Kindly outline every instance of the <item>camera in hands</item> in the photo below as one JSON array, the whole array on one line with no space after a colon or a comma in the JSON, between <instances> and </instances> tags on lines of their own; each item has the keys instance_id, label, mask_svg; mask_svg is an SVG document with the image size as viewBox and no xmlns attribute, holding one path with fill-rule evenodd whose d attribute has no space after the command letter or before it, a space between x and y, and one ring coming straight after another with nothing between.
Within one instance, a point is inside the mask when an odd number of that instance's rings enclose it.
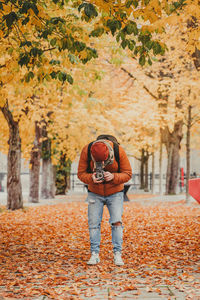
<instances>
[{"instance_id":1,"label":"camera in hands","mask_svg":"<svg viewBox=\"0 0 200 300\"><path fill-rule=\"evenodd\" d=\"M101 162L96 162L96 166L95 170L96 174L96 177L98 181L104 180L104 174L103 163Z\"/></svg>"}]
</instances>

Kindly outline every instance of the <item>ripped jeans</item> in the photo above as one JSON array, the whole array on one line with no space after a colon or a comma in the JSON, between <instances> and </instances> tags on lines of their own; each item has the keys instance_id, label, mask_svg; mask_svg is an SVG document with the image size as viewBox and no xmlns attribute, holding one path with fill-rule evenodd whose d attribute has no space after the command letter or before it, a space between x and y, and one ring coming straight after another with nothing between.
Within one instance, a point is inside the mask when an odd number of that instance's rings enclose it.
<instances>
[{"instance_id":1,"label":"ripped jeans","mask_svg":"<svg viewBox=\"0 0 200 300\"><path fill-rule=\"evenodd\" d=\"M88 191L88 220L90 239L91 252L99 253L100 248L101 232L101 224L103 213L104 204L108 209L110 216L109 223L111 224L112 234L113 252L121 252L122 248L123 236L123 226L112 225L120 221L122 225L123 204L124 194L123 192L118 192L109 196L102 196Z\"/></svg>"}]
</instances>

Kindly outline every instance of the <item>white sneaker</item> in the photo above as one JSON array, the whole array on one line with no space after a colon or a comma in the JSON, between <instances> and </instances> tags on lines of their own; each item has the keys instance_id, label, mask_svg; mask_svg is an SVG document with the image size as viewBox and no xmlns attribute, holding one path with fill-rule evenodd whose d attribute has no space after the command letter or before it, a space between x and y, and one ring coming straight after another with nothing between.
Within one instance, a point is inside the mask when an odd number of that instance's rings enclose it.
<instances>
[{"instance_id":1,"label":"white sneaker","mask_svg":"<svg viewBox=\"0 0 200 300\"><path fill-rule=\"evenodd\" d=\"M121 253L120 252L116 252L115 254L114 252L114 261L115 265L119 266L123 266L124 264L123 259L122 261Z\"/></svg>"},{"instance_id":2,"label":"white sneaker","mask_svg":"<svg viewBox=\"0 0 200 300\"><path fill-rule=\"evenodd\" d=\"M100 262L99 254L98 253L92 252L90 259L87 263L89 265L95 265Z\"/></svg>"}]
</instances>

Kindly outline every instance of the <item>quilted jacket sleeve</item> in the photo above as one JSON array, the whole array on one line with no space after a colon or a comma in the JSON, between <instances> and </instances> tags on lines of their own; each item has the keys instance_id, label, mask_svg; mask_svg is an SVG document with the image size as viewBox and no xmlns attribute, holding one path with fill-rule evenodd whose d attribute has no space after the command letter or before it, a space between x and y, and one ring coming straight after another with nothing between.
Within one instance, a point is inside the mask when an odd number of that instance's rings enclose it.
<instances>
[{"instance_id":1,"label":"quilted jacket sleeve","mask_svg":"<svg viewBox=\"0 0 200 300\"><path fill-rule=\"evenodd\" d=\"M88 148L88 145L86 145L82 150L79 161L78 168L78 174L77 174L79 179L86 184L88 184L93 183L92 176L92 174L88 173L87 174L88 158L87 152Z\"/></svg>"},{"instance_id":2,"label":"quilted jacket sleeve","mask_svg":"<svg viewBox=\"0 0 200 300\"><path fill-rule=\"evenodd\" d=\"M121 184L127 182L131 179L132 175L132 169L128 158L124 150L121 146L119 146L119 150L120 164L120 173L114 173L114 176L113 183L117 185L117 184Z\"/></svg>"}]
</instances>

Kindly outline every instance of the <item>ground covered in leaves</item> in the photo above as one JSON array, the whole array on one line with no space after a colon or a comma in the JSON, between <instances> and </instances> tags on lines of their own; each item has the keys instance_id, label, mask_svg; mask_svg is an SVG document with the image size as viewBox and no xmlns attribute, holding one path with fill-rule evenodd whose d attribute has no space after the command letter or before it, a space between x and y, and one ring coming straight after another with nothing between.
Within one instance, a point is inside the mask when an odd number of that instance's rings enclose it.
<instances>
[{"instance_id":1,"label":"ground covered in leaves","mask_svg":"<svg viewBox=\"0 0 200 300\"><path fill-rule=\"evenodd\" d=\"M148 205L130 202L124 204L124 239L123 258L126 266L116 267L113 263L113 259L110 227L108 223L108 213L105 207L102 225L101 262L98 266L87 266L86 262L90 256L89 243L89 236L87 226L87 204L83 202L73 202L14 211L1 210L0 219L0 299L12 298L17 299L48 299L111 299L140 298L143 291L156 294L171 300L178 293L184 295L185 299L200 299L200 249L199 245L200 237L200 205L189 206L179 203L152 204Z\"/></svg>"}]
</instances>

